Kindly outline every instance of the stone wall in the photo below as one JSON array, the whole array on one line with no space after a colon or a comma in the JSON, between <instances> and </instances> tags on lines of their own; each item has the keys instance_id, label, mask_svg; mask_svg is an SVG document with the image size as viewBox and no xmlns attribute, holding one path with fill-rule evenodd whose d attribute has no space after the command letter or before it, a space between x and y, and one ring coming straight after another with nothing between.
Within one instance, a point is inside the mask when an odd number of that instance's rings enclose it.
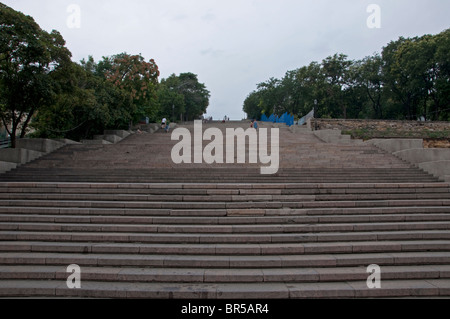
<instances>
[{"instance_id":1,"label":"stone wall","mask_svg":"<svg viewBox=\"0 0 450 319\"><path fill-rule=\"evenodd\" d=\"M314 119L309 123L311 130L339 130L346 134L350 135L355 139L369 140L374 139L389 139L393 138L424 139L424 147L429 148L450 148L450 122L428 122L406 121L370 120L355 120L333 119Z\"/></svg>"}]
</instances>

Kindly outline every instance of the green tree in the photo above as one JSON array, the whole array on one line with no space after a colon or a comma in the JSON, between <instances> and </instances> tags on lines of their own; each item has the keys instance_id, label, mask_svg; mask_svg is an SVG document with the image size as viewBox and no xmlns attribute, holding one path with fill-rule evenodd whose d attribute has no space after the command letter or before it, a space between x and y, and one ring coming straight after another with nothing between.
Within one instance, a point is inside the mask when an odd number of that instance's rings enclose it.
<instances>
[{"instance_id":1,"label":"green tree","mask_svg":"<svg viewBox=\"0 0 450 319\"><path fill-rule=\"evenodd\" d=\"M170 118L172 122L176 122L180 117L180 115L184 114L186 110L185 107L185 99L184 95L180 93L181 86L179 77L173 74L166 79L161 80L161 83L158 89L158 102L160 107L159 114L159 118Z\"/></svg>"},{"instance_id":2,"label":"green tree","mask_svg":"<svg viewBox=\"0 0 450 319\"><path fill-rule=\"evenodd\" d=\"M342 54L335 54L335 55L328 57L322 61L322 72L325 77L326 89L328 98L325 100L332 117L340 117L347 118L347 104L345 100L345 92L348 88L349 78L349 71L353 62L348 60L346 55Z\"/></svg>"},{"instance_id":3,"label":"green tree","mask_svg":"<svg viewBox=\"0 0 450 319\"><path fill-rule=\"evenodd\" d=\"M270 78L268 81L261 83L257 85L258 90L261 96L261 107L262 111L266 114L273 114L280 115L284 112L283 103L285 96L283 91L282 82L278 79L274 78Z\"/></svg>"},{"instance_id":4,"label":"green tree","mask_svg":"<svg viewBox=\"0 0 450 319\"><path fill-rule=\"evenodd\" d=\"M353 87L362 89L365 93L372 110L372 114L368 118L383 119L384 117L383 98L384 94L383 85L384 87L383 69L383 62L382 58L378 53L373 56L369 56L360 61L355 62L350 71L353 82Z\"/></svg>"},{"instance_id":5,"label":"green tree","mask_svg":"<svg viewBox=\"0 0 450 319\"><path fill-rule=\"evenodd\" d=\"M106 57L99 63L97 72L103 72L106 80L115 86L127 92L130 100L132 120L136 122L144 117L148 116L155 118L158 111L156 91L158 84L158 78L160 74L158 67L153 59L148 62L140 55L130 55L126 53L122 53L111 57Z\"/></svg>"},{"instance_id":6,"label":"green tree","mask_svg":"<svg viewBox=\"0 0 450 319\"><path fill-rule=\"evenodd\" d=\"M42 106L30 125L38 131L33 136L47 138L65 138L72 129L84 124L86 119L81 115L85 113L87 109L93 109L95 106L95 97L92 91L85 89L87 81L87 74L81 67L74 63L69 67L65 68L64 72L57 72L51 75L56 84L54 90L54 96L52 100Z\"/></svg>"},{"instance_id":7,"label":"green tree","mask_svg":"<svg viewBox=\"0 0 450 319\"><path fill-rule=\"evenodd\" d=\"M407 39L401 38L388 44L383 50L383 59L384 65L383 70L386 85L391 95L392 107L398 106L399 112L402 117L411 120L419 117L423 117L427 119L448 119L448 114L445 109L448 109L449 75L448 71L449 59L448 50L450 47L449 32L448 30L436 36L428 35Z\"/></svg>"},{"instance_id":8,"label":"green tree","mask_svg":"<svg viewBox=\"0 0 450 319\"><path fill-rule=\"evenodd\" d=\"M261 97L261 93L257 91L253 91L252 93L248 95L248 96L244 102L244 106L243 109L244 111L247 115L249 119L253 119L260 120L264 111L261 106L262 99Z\"/></svg>"},{"instance_id":9,"label":"green tree","mask_svg":"<svg viewBox=\"0 0 450 319\"><path fill-rule=\"evenodd\" d=\"M257 90L251 93L244 102L244 111L253 116L262 113L268 114L288 112L302 116L310 112L314 105L314 101L318 101L317 116L327 118L348 118L407 119L411 120L423 117L428 120L450 120L450 29L436 35L428 35L412 38L400 38L396 41L392 41L382 50L382 54L376 53L359 61L350 61L346 55L338 54L328 57L320 63L315 62L288 73L280 80L273 78L257 85Z\"/></svg>"},{"instance_id":10,"label":"green tree","mask_svg":"<svg viewBox=\"0 0 450 319\"><path fill-rule=\"evenodd\" d=\"M326 103L326 97L327 99L325 76L323 72L321 64L313 62L306 66L301 68L296 71L297 95L299 102L299 116L301 117L309 113L315 106L314 101L318 101L318 116L321 117L327 116L329 113Z\"/></svg>"},{"instance_id":11,"label":"green tree","mask_svg":"<svg viewBox=\"0 0 450 319\"><path fill-rule=\"evenodd\" d=\"M436 48L432 66L429 70L432 79L434 79L434 85L430 92L431 98L433 100L434 104L431 109L431 118L434 120L439 120L450 121L450 29L448 29L434 37Z\"/></svg>"},{"instance_id":12,"label":"green tree","mask_svg":"<svg viewBox=\"0 0 450 319\"><path fill-rule=\"evenodd\" d=\"M412 73L408 60L411 56L410 48L413 41L417 41L417 38L411 39L407 39L402 37L395 41L391 41L383 50L382 55L384 64L383 71L385 83L390 93L390 99L391 103L390 108L394 107L399 110L393 112L396 113L400 112L400 118L411 120L417 115L417 106L418 96L422 94L422 90L417 90L416 82L413 78L417 75Z\"/></svg>"},{"instance_id":13,"label":"green tree","mask_svg":"<svg viewBox=\"0 0 450 319\"><path fill-rule=\"evenodd\" d=\"M206 88L205 84L198 82L198 76L192 73L182 73L179 77L180 83L179 92L184 96L185 102L185 106L184 121L191 121L200 117L205 114L209 105L210 92Z\"/></svg>"},{"instance_id":14,"label":"green tree","mask_svg":"<svg viewBox=\"0 0 450 319\"><path fill-rule=\"evenodd\" d=\"M50 138L67 138L75 140L87 139L109 128L127 128L131 119L129 98L125 92L104 79L95 75L95 63L91 64L94 69L87 67L84 60L81 65L74 63L63 71L53 74L55 82L58 84L55 96L52 102L42 107L31 124L37 131L34 136Z\"/></svg>"},{"instance_id":15,"label":"green tree","mask_svg":"<svg viewBox=\"0 0 450 319\"><path fill-rule=\"evenodd\" d=\"M12 148L16 145L17 130L22 129L19 135L22 139L27 131L28 126L36 112L53 98L53 91L55 84L52 79L51 74L70 65L71 54L65 46L65 42L62 36L54 29L50 34L41 29L34 19L10 8L0 2L0 117L12 140Z\"/></svg>"},{"instance_id":16,"label":"green tree","mask_svg":"<svg viewBox=\"0 0 450 319\"><path fill-rule=\"evenodd\" d=\"M173 74L166 79L161 80L161 83L158 90L158 101L160 109L159 116L162 117L171 118L174 122L177 118L181 121L192 121L201 117L206 111L209 104L210 93L206 88L206 86L198 81L198 76L192 73L183 73L178 76Z\"/></svg>"}]
</instances>

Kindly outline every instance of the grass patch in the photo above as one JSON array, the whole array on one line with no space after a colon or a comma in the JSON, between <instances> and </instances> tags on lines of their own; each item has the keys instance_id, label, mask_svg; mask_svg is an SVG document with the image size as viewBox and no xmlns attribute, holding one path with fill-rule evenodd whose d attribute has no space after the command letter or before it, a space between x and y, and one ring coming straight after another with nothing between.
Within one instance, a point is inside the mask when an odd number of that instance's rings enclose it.
<instances>
[{"instance_id":1,"label":"grass patch","mask_svg":"<svg viewBox=\"0 0 450 319\"><path fill-rule=\"evenodd\" d=\"M350 135L354 139L358 139L367 140L379 138L408 138L431 139L450 139L450 130L438 131L407 131L397 130L392 128L388 128L384 130L379 130L367 128L359 128L352 130L346 130L342 131L342 135Z\"/></svg>"}]
</instances>

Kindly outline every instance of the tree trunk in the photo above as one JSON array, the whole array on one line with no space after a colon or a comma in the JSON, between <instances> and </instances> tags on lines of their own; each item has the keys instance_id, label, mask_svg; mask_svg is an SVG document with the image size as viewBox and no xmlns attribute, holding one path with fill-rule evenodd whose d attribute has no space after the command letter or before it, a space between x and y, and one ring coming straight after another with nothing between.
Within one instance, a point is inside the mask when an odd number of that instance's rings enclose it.
<instances>
[{"instance_id":1,"label":"tree trunk","mask_svg":"<svg viewBox=\"0 0 450 319\"><path fill-rule=\"evenodd\" d=\"M26 134L26 130L29 124L34 113L34 110L30 110L32 111L28 114L26 121L24 122L20 136L20 138L24 138Z\"/></svg>"},{"instance_id":2,"label":"tree trunk","mask_svg":"<svg viewBox=\"0 0 450 319\"><path fill-rule=\"evenodd\" d=\"M20 121L18 120L13 119L12 122L12 126L10 134L11 142L11 148L16 148L17 131L18 127Z\"/></svg>"},{"instance_id":3,"label":"tree trunk","mask_svg":"<svg viewBox=\"0 0 450 319\"><path fill-rule=\"evenodd\" d=\"M12 149L16 148L16 132L17 131L13 130L10 135L11 141L11 148L14 148Z\"/></svg>"},{"instance_id":4,"label":"tree trunk","mask_svg":"<svg viewBox=\"0 0 450 319\"><path fill-rule=\"evenodd\" d=\"M437 121L440 119L440 102L438 98L433 94L433 98L435 105L435 110L432 114L432 120Z\"/></svg>"}]
</instances>

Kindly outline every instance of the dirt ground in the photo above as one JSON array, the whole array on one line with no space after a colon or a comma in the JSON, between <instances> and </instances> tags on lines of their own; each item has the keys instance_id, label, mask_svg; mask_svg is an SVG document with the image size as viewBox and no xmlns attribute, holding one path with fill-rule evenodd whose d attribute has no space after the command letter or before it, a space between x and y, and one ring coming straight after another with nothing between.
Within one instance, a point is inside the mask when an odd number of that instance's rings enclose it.
<instances>
[{"instance_id":1,"label":"dirt ground","mask_svg":"<svg viewBox=\"0 0 450 319\"><path fill-rule=\"evenodd\" d=\"M424 147L427 148L450 148L450 139L425 139L424 142Z\"/></svg>"}]
</instances>

